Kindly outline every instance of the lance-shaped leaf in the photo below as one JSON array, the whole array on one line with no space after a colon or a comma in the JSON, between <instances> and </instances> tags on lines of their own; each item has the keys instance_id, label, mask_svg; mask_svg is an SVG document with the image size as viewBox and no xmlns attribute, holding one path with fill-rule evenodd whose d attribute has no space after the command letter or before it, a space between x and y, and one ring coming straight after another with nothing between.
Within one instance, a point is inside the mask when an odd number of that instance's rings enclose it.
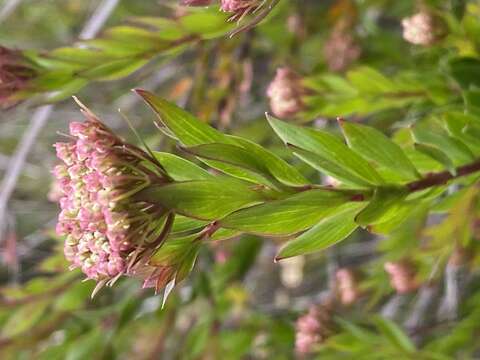
<instances>
[{"instance_id":1,"label":"lance-shaped leaf","mask_svg":"<svg viewBox=\"0 0 480 360\"><path fill-rule=\"evenodd\" d=\"M227 135L227 137L243 148L248 152L258 159L267 170L270 175L285 185L294 186L302 186L308 184L309 182L298 170L276 155L263 147L249 140L235 136Z\"/></svg>"},{"instance_id":2,"label":"lance-shaped leaf","mask_svg":"<svg viewBox=\"0 0 480 360\"><path fill-rule=\"evenodd\" d=\"M173 178L175 181L204 180L213 179L214 175L211 174L197 165L191 162L173 154L161 152L153 152L154 156L158 160L165 170L169 176Z\"/></svg>"},{"instance_id":3,"label":"lance-shaped leaf","mask_svg":"<svg viewBox=\"0 0 480 360\"><path fill-rule=\"evenodd\" d=\"M370 183L359 177L354 173L337 164L337 163L317 154L297 147L292 145L288 145L293 151L294 155L310 166L319 171L331 176L345 184L354 187L371 187Z\"/></svg>"},{"instance_id":4,"label":"lance-shaped leaf","mask_svg":"<svg viewBox=\"0 0 480 360\"><path fill-rule=\"evenodd\" d=\"M270 176L287 185L294 186L301 186L309 183L296 169L277 156L260 146L245 139L225 135L201 121L177 106L146 91L137 89L136 91L152 108L156 112L164 126L169 130L165 133L172 135L185 146L190 147L215 143L216 145L201 148L204 157L211 160L204 160L205 164L241 179L258 183L264 183L264 175ZM218 144L226 144L231 146L224 146L225 153L213 154L210 148L222 146ZM252 170L263 175L259 176L251 173ZM232 146L240 147L241 149L231 148ZM234 149L238 150L239 154L235 154ZM200 153L196 155L202 157Z\"/></svg>"},{"instance_id":5,"label":"lance-shaped leaf","mask_svg":"<svg viewBox=\"0 0 480 360\"><path fill-rule=\"evenodd\" d=\"M198 232L202 230L209 222L190 218L179 215L176 215L174 221L171 231L171 235L176 235L188 232Z\"/></svg>"},{"instance_id":6,"label":"lance-shaped leaf","mask_svg":"<svg viewBox=\"0 0 480 360\"><path fill-rule=\"evenodd\" d=\"M223 217L236 210L264 201L264 194L243 183L225 179L217 179L213 180L205 180L181 182L162 185L151 186L137 194L138 198L156 202L161 206L175 211L178 213L186 216L204 220L215 220Z\"/></svg>"},{"instance_id":7,"label":"lance-shaped leaf","mask_svg":"<svg viewBox=\"0 0 480 360\"><path fill-rule=\"evenodd\" d=\"M282 200L278 200L255 206L235 212L220 221L221 226L259 234L270 235L289 235L307 229L315 224L321 219L333 212L340 206L349 200L350 195L341 192L319 189L307 191L294 195Z\"/></svg>"},{"instance_id":8,"label":"lance-shaped leaf","mask_svg":"<svg viewBox=\"0 0 480 360\"><path fill-rule=\"evenodd\" d=\"M373 196L368 205L360 212L358 214L355 219L356 223L362 226L386 222L393 218L401 207L404 200L408 193L405 188L378 187L375 191Z\"/></svg>"},{"instance_id":9,"label":"lance-shaped leaf","mask_svg":"<svg viewBox=\"0 0 480 360\"><path fill-rule=\"evenodd\" d=\"M373 167L367 161L350 149L337 137L325 131L315 130L292 125L269 116L267 116L269 123L280 138L286 143L317 154L330 163L335 164L344 171L347 172L360 179L365 183L376 185L382 184L383 180Z\"/></svg>"},{"instance_id":10,"label":"lance-shaped leaf","mask_svg":"<svg viewBox=\"0 0 480 360\"><path fill-rule=\"evenodd\" d=\"M135 88L135 92L141 96L150 106L158 116L161 123L171 131L182 144L189 146L197 145L207 143L232 143L226 139L226 136L209 126L209 125L198 120L191 114L164 99L158 97L147 91Z\"/></svg>"},{"instance_id":11,"label":"lance-shaped leaf","mask_svg":"<svg viewBox=\"0 0 480 360\"><path fill-rule=\"evenodd\" d=\"M416 350L415 346L410 339L395 323L390 320L377 316L374 319L374 323L381 333L386 336L389 341L397 348L402 351L408 354L415 352Z\"/></svg>"},{"instance_id":12,"label":"lance-shaped leaf","mask_svg":"<svg viewBox=\"0 0 480 360\"><path fill-rule=\"evenodd\" d=\"M261 156L260 154L248 151L242 147L236 145L215 143L211 143L185 148L181 148L185 151L204 159L214 160L237 166L253 172L266 178L265 182L269 185L272 180L276 180L276 174L285 181L290 182L288 177L282 175L281 169L275 168L273 174L270 170L269 165L269 159ZM296 185L302 185L306 184L306 180L302 183L296 182ZM300 181L301 177L295 177L293 181ZM285 169L289 169L288 165Z\"/></svg>"},{"instance_id":13,"label":"lance-shaped leaf","mask_svg":"<svg viewBox=\"0 0 480 360\"><path fill-rule=\"evenodd\" d=\"M268 170L258 159L244 149L236 145L216 143L211 143L190 147L182 147L181 149L186 152L196 156L201 159L213 160L242 168L259 175L259 181L270 186L272 185Z\"/></svg>"},{"instance_id":14,"label":"lance-shaped leaf","mask_svg":"<svg viewBox=\"0 0 480 360\"><path fill-rule=\"evenodd\" d=\"M446 127L450 135L463 142L477 155L480 154L480 142L478 141L479 137L478 136L480 132L471 132L471 129L480 128L480 122L477 117L459 112L453 112L445 114L445 121Z\"/></svg>"},{"instance_id":15,"label":"lance-shaped leaf","mask_svg":"<svg viewBox=\"0 0 480 360\"><path fill-rule=\"evenodd\" d=\"M448 64L448 69L451 75L464 89L469 89L472 85L480 88L480 62L477 58L471 57L460 57L451 59Z\"/></svg>"},{"instance_id":16,"label":"lance-shaped leaf","mask_svg":"<svg viewBox=\"0 0 480 360\"><path fill-rule=\"evenodd\" d=\"M442 164L452 175L456 175L456 169L451 159L442 151L432 146L424 144L420 144L416 143L418 144L414 144L415 150L424 154L428 156L438 162Z\"/></svg>"},{"instance_id":17,"label":"lance-shaped leaf","mask_svg":"<svg viewBox=\"0 0 480 360\"><path fill-rule=\"evenodd\" d=\"M329 247L343 240L353 232L358 226L354 220L356 215L365 204L356 202L358 203L346 203L341 209L337 209L332 215L325 218L312 228L295 239L288 242L281 248L275 260L278 260L319 251Z\"/></svg>"},{"instance_id":18,"label":"lance-shaped leaf","mask_svg":"<svg viewBox=\"0 0 480 360\"><path fill-rule=\"evenodd\" d=\"M352 123L343 121L339 121L345 137L350 148L364 157L382 166L391 170L396 174L401 175L404 179L409 180L415 179L420 177L420 175L400 146L395 143L382 133L374 128L369 126Z\"/></svg>"},{"instance_id":19,"label":"lance-shaped leaf","mask_svg":"<svg viewBox=\"0 0 480 360\"><path fill-rule=\"evenodd\" d=\"M411 128L413 137L416 142L434 147L440 150L448 156L452 160L455 165L461 165L473 161L475 157L468 147L460 141L450 136L444 131L425 124L420 125L420 124Z\"/></svg>"}]
</instances>

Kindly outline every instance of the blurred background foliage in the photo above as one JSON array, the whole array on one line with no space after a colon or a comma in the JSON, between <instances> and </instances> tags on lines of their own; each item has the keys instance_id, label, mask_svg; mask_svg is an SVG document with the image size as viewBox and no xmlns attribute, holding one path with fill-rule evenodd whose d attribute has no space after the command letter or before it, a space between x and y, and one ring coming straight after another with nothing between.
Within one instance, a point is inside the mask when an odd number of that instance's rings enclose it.
<instances>
[{"instance_id":1,"label":"blurred background foliage","mask_svg":"<svg viewBox=\"0 0 480 360\"><path fill-rule=\"evenodd\" d=\"M339 285L339 268L355 272L355 302L340 306L327 322L328 334L309 356L324 359L479 359L480 299L478 264L478 186L464 189L438 205L434 214L427 215L426 209L416 208L402 225L387 237L362 231L324 252L273 263L281 239L242 235L232 240L204 245L194 271L173 293L162 310L162 295L155 295L151 289L142 290L139 280L123 278L112 288L103 289L94 299L89 298L95 285L92 281L82 282L79 270L69 272L63 256L62 241L53 234L58 206L48 200L52 168L56 162L52 145L67 130L69 121L80 118L76 107L68 97L58 103L29 155L2 221L0 280L0 353L2 359L295 359L295 321L313 305L322 303ZM109 82L93 77L75 94L117 132L133 142L137 141L117 111L119 107L153 149L177 153L175 144L155 129L153 114L129 89L145 88L180 105L218 129L250 139L291 160L289 155L263 118L269 108L266 90L278 67L287 65L298 73L309 91L303 100L306 107L291 120L338 131L334 118L340 115L370 124L392 136L400 145L411 141L404 131L409 124L438 121L437 117L467 108L474 115L480 78L477 66L473 72L457 58L464 55L477 60L480 48L480 1L459 0L399 1L390 0L284 0L256 27L231 38L226 35L235 22L208 39L201 37L183 48L149 57L144 65ZM9 48L28 49L37 56L76 42L81 29L98 6L98 1L62 0L22 0L9 15L0 20L0 44ZM138 17L178 19L191 13L216 17L222 25L228 17L216 8L191 10L173 1L119 1L103 28L132 23ZM40 100L33 99L0 114L0 176L10 167L10 159ZM428 47L415 46L402 39L401 20L428 6L443 22L448 34L438 43ZM341 68L334 62L340 55L326 51L326 45L343 21L359 53ZM416 282L404 292L395 287L385 263L408 262L400 271L403 280ZM417 154L416 165L424 163L427 170L444 168L444 163ZM308 178L320 180L317 172L299 163L299 167ZM203 29L205 18L199 17L191 27Z\"/></svg>"}]
</instances>

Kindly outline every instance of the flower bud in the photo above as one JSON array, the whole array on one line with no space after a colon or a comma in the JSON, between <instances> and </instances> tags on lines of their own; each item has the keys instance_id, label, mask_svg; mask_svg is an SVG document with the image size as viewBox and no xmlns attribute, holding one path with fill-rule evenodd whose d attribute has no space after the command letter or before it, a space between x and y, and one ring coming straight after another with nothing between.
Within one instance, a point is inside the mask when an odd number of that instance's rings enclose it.
<instances>
[{"instance_id":1,"label":"flower bud","mask_svg":"<svg viewBox=\"0 0 480 360\"><path fill-rule=\"evenodd\" d=\"M32 79L36 77L36 71L20 51L13 50L0 46L0 108L7 108L15 105L21 100L21 96L20 92L28 88Z\"/></svg>"},{"instance_id":2,"label":"flower bud","mask_svg":"<svg viewBox=\"0 0 480 360\"><path fill-rule=\"evenodd\" d=\"M335 72L341 72L345 70L361 56L361 48L355 40L349 28L341 21L332 31L323 48L323 53L329 70Z\"/></svg>"},{"instance_id":3,"label":"flower bud","mask_svg":"<svg viewBox=\"0 0 480 360\"><path fill-rule=\"evenodd\" d=\"M390 275L390 280L391 286L395 289L397 293L402 294L408 293L416 290L419 286L419 285L415 278L415 274L416 272L413 264L405 260L395 262L388 262L384 264L385 271Z\"/></svg>"},{"instance_id":4,"label":"flower bud","mask_svg":"<svg viewBox=\"0 0 480 360\"><path fill-rule=\"evenodd\" d=\"M445 25L441 19L426 11L422 11L412 16L402 19L403 33L403 38L410 43L417 45L429 46L434 44L440 40L445 36Z\"/></svg>"},{"instance_id":5,"label":"flower bud","mask_svg":"<svg viewBox=\"0 0 480 360\"><path fill-rule=\"evenodd\" d=\"M346 268L342 268L337 271L335 275L336 281L336 288L340 301L344 305L350 305L356 302L360 296L360 292L358 288L357 280L352 270Z\"/></svg>"},{"instance_id":6,"label":"flower bud","mask_svg":"<svg viewBox=\"0 0 480 360\"><path fill-rule=\"evenodd\" d=\"M274 115L275 115L281 118L292 117L305 108L302 98L302 96L307 94L307 90L302 84L302 78L297 74L285 66L277 69L275 77L268 87L267 94L270 100L270 107Z\"/></svg>"}]
</instances>

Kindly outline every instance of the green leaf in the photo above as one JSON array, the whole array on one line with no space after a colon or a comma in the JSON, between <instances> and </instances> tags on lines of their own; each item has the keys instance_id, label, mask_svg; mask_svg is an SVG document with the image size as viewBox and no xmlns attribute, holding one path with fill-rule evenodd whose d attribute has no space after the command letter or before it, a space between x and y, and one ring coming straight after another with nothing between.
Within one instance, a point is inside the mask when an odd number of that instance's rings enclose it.
<instances>
[{"instance_id":1,"label":"green leaf","mask_svg":"<svg viewBox=\"0 0 480 360\"><path fill-rule=\"evenodd\" d=\"M274 178L286 185L293 186L302 186L310 183L298 170L276 155L259 145L249 140L234 136L228 136L226 137L232 140L263 163L263 165Z\"/></svg>"},{"instance_id":2,"label":"green leaf","mask_svg":"<svg viewBox=\"0 0 480 360\"><path fill-rule=\"evenodd\" d=\"M247 144L248 150L240 146L230 144L210 143L187 148L184 148L185 151L205 159L215 160L246 169L265 177L270 183L270 180L279 180L290 185L304 185L308 182L297 171L282 160L257 145L253 145L247 142L244 143ZM238 138L239 143L242 143L240 138Z\"/></svg>"},{"instance_id":3,"label":"green leaf","mask_svg":"<svg viewBox=\"0 0 480 360\"><path fill-rule=\"evenodd\" d=\"M452 161L445 153L438 149L432 146L423 144L415 144L414 146L416 150L428 156L438 162L442 164L452 175L456 175L456 169Z\"/></svg>"},{"instance_id":4,"label":"green leaf","mask_svg":"<svg viewBox=\"0 0 480 360\"><path fill-rule=\"evenodd\" d=\"M135 91L146 101L158 116L161 122L167 129L164 133L173 137L185 146L193 146L212 143L235 144L234 140L199 120L192 115L175 105L165 100L160 98L149 92L144 90L136 89ZM243 180L261 184L265 181L263 177L246 170L233 165L223 163L218 161L204 160L206 164L225 173Z\"/></svg>"},{"instance_id":5,"label":"green leaf","mask_svg":"<svg viewBox=\"0 0 480 360\"><path fill-rule=\"evenodd\" d=\"M28 330L35 326L45 313L49 304L50 300L48 298L47 300L37 301L25 304L25 305L18 307L8 319L6 323L3 326L1 333L2 337L8 338L24 333L28 334Z\"/></svg>"},{"instance_id":6,"label":"green leaf","mask_svg":"<svg viewBox=\"0 0 480 360\"><path fill-rule=\"evenodd\" d=\"M458 58L455 58L449 61L448 67L451 75L464 89L469 89L472 85L480 88L480 60L476 58L470 57L462 57Z\"/></svg>"},{"instance_id":7,"label":"green leaf","mask_svg":"<svg viewBox=\"0 0 480 360\"><path fill-rule=\"evenodd\" d=\"M404 179L409 180L416 179L420 177L418 172L399 145L395 143L382 133L374 128L367 126L343 121L339 121L345 137L350 148L359 154L368 159L375 162L380 165L391 170L395 173L401 175Z\"/></svg>"},{"instance_id":8,"label":"green leaf","mask_svg":"<svg viewBox=\"0 0 480 360\"><path fill-rule=\"evenodd\" d=\"M374 322L377 327L381 333L387 337L392 344L400 350L408 353L412 353L416 352L415 346L407 335L393 322L387 319L380 317L375 317Z\"/></svg>"},{"instance_id":9,"label":"green leaf","mask_svg":"<svg viewBox=\"0 0 480 360\"><path fill-rule=\"evenodd\" d=\"M478 140L478 133L471 132L472 127L474 129L480 127L480 122L477 117L471 115L458 112L450 112L445 115L445 122L448 132L453 136L459 140L465 143L476 155L480 154L480 143Z\"/></svg>"},{"instance_id":10,"label":"green leaf","mask_svg":"<svg viewBox=\"0 0 480 360\"><path fill-rule=\"evenodd\" d=\"M327 165L329 170L332 171L334 165L343 172L361 180L364 184L378 185L383 183L383 180L373 167L364 159L350 149L339 139L335 136L327 132L305 128L289 124L267 115L268 121L276 133L285 143L314 153L320 156Z\"/></svg>"},{"instance_id":11,"label":"green leaf","mask_svg":"<svg viewBox=\"0 0 480 360\"><path fill-rule=\"evenodd\" d=\"M411 128L411 129L414 140L419 143L431 146L440 150L448 156L452 160L455 165L461 165L469 162L475 159L474 155L467 146L458 140L450 136L445 132L440 129L429 126L426 124L419 124Z\"/></svg>"},{"instance_id":12,"label":"green leaf","mask_svg":"<svg viewBox=\"0 0 480 360\"><path fill-rule=\"evenodd\" d=\"M214 160L243 168L254 172L262 176L266 176L267 179L270 178L269 172L265 165L256 157L252 154L244 149L238 146L230 144L210 143L191 147L183 148L181 149L203 159Z\"/></svg>"},{"instance_id":13,"label":"green leaf","mask_svg":"<svg viewBox=\"0 0 480 360\"><path fill-rule=\"evenodd\" d=\"M307 229L315 224L321 219L333 212L340 206L349 200L349 196L341 192L325 190L310 190L289 197L285 199L273 201L237 211L220 221L221 226L254 233L268 235L285 235L294 234L300 231Z\"/></svg>"},{"instance_id":14,"label":"green leaf","mask_svg":"<svg viewBox=\"0 0 480 360\"><path fill-rule=\"evenodd\" d=\"M354 86L359 90L364 93L376 93L393 92L396 90L395 83L385 76L376 70L370 67L362 66L348 72L347 77Z\"/></svg>"},{"instance_id":15,"label":"green leaf","mask_svg":"<svg viewBox=\"0 0 480 360\"><path fill-rule=\"evenodd\" d=\"M213 179L215 176L211 174L197 165L178 156L169 153L159 152L154 151L153 153L155 157L160 163L164 168L168 175L176 181L201 180L206 180Z\"/></svg>"},{"instance_id":16,"label":"green leaf","mask_svg":"<svg viewBox=\"0 0 480 360\"><path fill-rule=\"evenodd\" d=\"M289 147L293 150L294 155L304 162L312 167L317 170L333 177L343 183L352 187L359 187L363 188L367 187L371 187L371 184L365 181L346 169L340 166L335 162L329 160L319 155L312 152L308 151L292 146Z\"/></svg>"},{"instance_id":17,"label":"green leaf","mask_svg":"<svg viewBox=\"0 0 480 360\"><path fill-rule=\"evenodd\" d=\"M355 219L356 223L362 226L384 222L395 216L407 194L406 189L402 188L384 187L380 187L375 190L374 195L367 206L357 215Z\"/></svg>"},{"instance_id":18,"label":"green leaf","mask_svg":"<svg viewBox=\"0 0 480 360\"><path fill-rule=\"evenodd\" d=\"M223 217L232 212L247 206L262 202L264 199L263 195L258 191L253 190L252 187L239 182L230 180L218 178L214 180L204 180L181 182L164 185L152 186L142 191L137 194L138 198L156 202L160 205L169 209L174 210L178 213L186 216L204 220L215 220Z\"/></svg>"},{"instance_id":19,"label":"green leaf","mask_svg":"<svg viewBox=\"0 0 480 360\"><path fill-rule=\"evenodd\" d=\"M191 146L209 143L230 143L230 141L226 140L226 136L199 120L189 113L175 105L145 90L135 89L135 92L142 97L158 116L161 123L173 133L181 143L187 146Z\"/></svg>"},{"instance_id":20,"label":"green leaf","mask_svg":"<svg viewBox=\"0 0 480 360\"><path fill-rule=\"evenodd\" d=\"M171 235L193 231L198 231L208 224L208 221L204 221L190 218L182 216L177 214L175 217L171 231Z\"/></svg>"},{"instance_id":21,"label":"green leaf","mask_svg":"<svg viewBox=\"0 0 480 360\"><path fill-rule=\"evenodd\" d=\"M306 254L322 250L331 246L343 240L351 234L358 226L354 220L356 214L366 205L363 203L348 203L336 210L332 215L325 218L312 228L300 236L284 245L276 256L276 261L290 257Z\"/></svg>"}]
</instances>

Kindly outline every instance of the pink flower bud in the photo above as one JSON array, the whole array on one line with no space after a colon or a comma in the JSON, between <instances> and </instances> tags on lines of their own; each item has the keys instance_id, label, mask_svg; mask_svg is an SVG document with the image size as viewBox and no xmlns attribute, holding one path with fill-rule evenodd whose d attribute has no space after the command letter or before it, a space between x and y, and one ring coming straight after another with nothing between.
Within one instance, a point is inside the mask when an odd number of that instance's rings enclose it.
<instances>
[{"instance_id":1,"label":"pink flower bud","mask_svg":"<svg viewBox=\"0 0 480 360\"><path fill-rule=\"evenodd\" d=\"M302 96L307 94L307 91L301 83L301 77L288 68L285 67L277 69L275 77L267 89L267 95L270 100L270 107L274 115L275 115L281 118L292 117L305 108L302 98Z\"/></svg>"}]
</instances>

